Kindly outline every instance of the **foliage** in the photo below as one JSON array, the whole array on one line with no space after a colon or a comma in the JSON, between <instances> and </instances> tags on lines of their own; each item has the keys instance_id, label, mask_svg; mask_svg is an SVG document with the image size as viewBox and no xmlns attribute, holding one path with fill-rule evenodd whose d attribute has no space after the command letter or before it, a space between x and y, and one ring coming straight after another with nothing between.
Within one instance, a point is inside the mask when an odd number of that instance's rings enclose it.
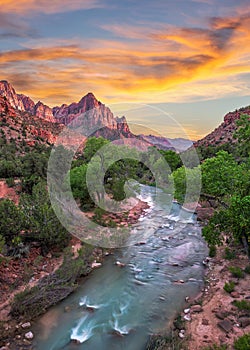
<instances>
[{"instance_id":1,"label":"foliage","mask_svg":"<svg viewBox=\"0 0 250 350\"><path fill-rule=\"evenodd\" d=\"M24 219L23 214L21 211L11 200L7 199L2 199L4 200L0 200L0 231L3 238L5 239L6 243L11 243L12 239L19 234L23 226L23 221Z\"/></svg>"},{"instance_id":2,"label":"foliage","mask_svg":"<svg viewBox=\"0 0 250 350\"><path fill-rule=\"evenodd\" d=\"M152 335L150 338L146 347L146 350L163 350L170 349L179 350L183 350L185 349L184 344L184 340L179 338L178 335L173 332L169 335Z\"/></svg>"},{"instance_id":3,"label":"foliage","mask_svg":"<svg viewBox=\"0 0 250 350\"><path fill-rule=\"evenodd\" d=\"M246 266L244 270L245 273L250 274L250 264Z\"/></svg>"},{"instance_id":4,"label":"foliage","mask_svg":"<svg viewBox=\"0 0 250 350\"><path fill-rule=\"evenodd\" d=\"M231 281L227 283L226 282L223 288L227 293L229 293L233 292L235 287L235 283L232 281Z\"/></svg>"},{"instance_id":5,"label":"foliage","mask_svg":"<svg viewBox=\"0 0 250 350\"><path fill-rule=\"evenodd\" d=\"M22 194L20 201L20 206L25 216L25 224L26 232L25 237L36 241L40 242L45 254L48 249L55 246L62 248L68 243L70 236L66 230L61 224L55 214L51 206L48 194L44 183L40 183L33 187L32 195L26 194Z\"/></svg>"},{"instance_id":6,"label":"foliage","mask_svg":"<svg viewBox=\"0 0 250 350\"><path fill-rule=\"evenodd\" d=\"M245 334L237 339L234 343L234 346L235 350L250 350L250 333L246 334Z\"/></svg>"},{"instance_id":7,"label":"foliage","mask_svg":"<svg viewBox=\"0 0 250 350\"><path fill-rule=\"evenodd\" d=\"M224 258L227 260L233 260L236 256L235 251L230 249L227 247L225 249Z\"/></svg>"},{"instance_id":8,"label":"foliage","mask_svg":"<svg viewBox=\"0 0 250 350\"><path fill-rule=\"evenodd\" d=\"M17 319L22 316L29 318L37 317L51 306L54 305L65 298L77 288L77 281L79 277L87 273L87 262L82 256L76 259L70 259L67 255L62 265L57 271L56 271L50 275L46 276L38 282L38 285L32 288L27 288L22 292L15 295L11 308L11 315Z\"/></svg>"},{"instance_id":9,"label":"foliage","mask_svg":"<svg viewBox=\"0 0 250 350\"><path fill-rule=\"evenodd\" d=\"M250 301L244 300L234 300L233 303L239 310L250 311Z\"/></svg>"},{"instance_id":10,"label":"foliage","mask_svg":"<svg viewBox=\"0 0 250 350\"><path fill-rule=\"evenodd\" d=\"M215 257L216 255L216 253L217 249L215 245L211 245L209 248L209 257Z\"/></svg>"},{"instance_id":11,"label":"foliage","mask_svg":"<svg viewBox=\"0 0 250 350\"><path fill-rule=\"evenodd\" d=\"M175 190L174 196L181 204L185 201L190 202L196 201L199 193L199 187L201 179L200 167L199 166L192 169L183 166L181 167L176 170L169 176L170 180L174 182L174 186Z\"/></svg>"},{"instance_id":12,"label":"foliage","mask_svg":"<svg viewBox=\"0 0 250 350\"><path fill-rule=\"evenodd\" d=\"M239 180L237 175L238 173L238 165L234 159L232 155L224 151L221 151L217 153L216 157L206 159L201 165L202 175L202 191L216 197L221 197L225 196L230 193L234 193L238 185Z\"/></svg>"},{"instance_id":13,"label":"foliage","mask_svg":"<svg viewBox=\"0 0 250 350\"><path fill-rule=\"evenodd\" d=\"M244 277L244 273L241 268L234 266L232 266L228 268L231 273L233 277L239 278L243 278Z\"/></svg>"}]
</instances>

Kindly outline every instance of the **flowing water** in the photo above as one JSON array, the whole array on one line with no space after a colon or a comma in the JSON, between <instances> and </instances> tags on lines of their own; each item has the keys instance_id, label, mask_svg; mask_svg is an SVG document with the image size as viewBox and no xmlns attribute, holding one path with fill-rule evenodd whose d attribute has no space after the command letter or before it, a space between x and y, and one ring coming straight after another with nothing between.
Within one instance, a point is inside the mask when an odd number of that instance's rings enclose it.
<instances>
[{"instance_id":1,"label":"flowing water","mask_svg":"<svg viewBox=\"0 0 250 350\"><path fill-rule=\"evenodd\" d=\"M131 246L119 249L113 255L106 258L102 267L92 272L81 284L78 290L58 305L52 308L43 316L39 319L33 329L36 339L35 348L41 350L77 349L82 350L122 350L144 350L150 334L156 333L166 330L177 313L185 306L185 296L196 296L203 284L203 272L202 261L207 253L207 248L201 236L201 231L193 215L182 210L178 204L173 204L170 215L165 193L155 196L155 189L147 186L142 186L141 199L148 201L151 206L146 215L140 219L133 229L134 235L138 234L142 240ZM114 264L118 261L124 263L125 268ZM69 311L65 313L65 306Z\"/></svg>"}]
</instances>

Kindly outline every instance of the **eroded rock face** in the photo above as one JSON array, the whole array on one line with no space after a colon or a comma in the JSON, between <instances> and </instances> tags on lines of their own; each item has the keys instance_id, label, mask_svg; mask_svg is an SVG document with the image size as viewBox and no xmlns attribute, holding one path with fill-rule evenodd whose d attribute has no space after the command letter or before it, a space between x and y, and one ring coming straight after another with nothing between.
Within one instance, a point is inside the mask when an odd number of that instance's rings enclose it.
<instances>
[{"instance_id":1,"label":"eroded rock face","mask_svg":"<svg viewBox=\"0 0 250 350\"><path fill-rule=\"evenodd\" d=\"M92 93L89 93L81 99L78 103L73 103L69 105L64 104L59 107L58 106L53 108L53 114L56 120L63 124L68 125L70 122L73 127L77 127L81 126L90 133L90 135L102 136L108 139L117 138L121 135L122 136L131 137L133 136L130 130L125 117L118 118L114 116L110 109L100 102L95 97Z\"/></svg>"},{"instance_id":2,"label":"eroded rock face","mask_svg":"<svg viewBox=\"0 0 250 350\"><path fill-rule=\"evenodd\" d=\"M237 141L232 137L235 132L237 128L236 122L240 117L243 114L248 114L250 117L250 106L247 107L243 108L241 108L233 112L231 112L227 113L224 117L224 121L212 132L206 136L202 139L195 142L194 145L196 147L201 146L218 145L216 146L226 143L234 143Z\"/></svg>"},{"instance_id":3,"label":"eroded rock face","mask_svg":"<svg viewBox=\"0 0 250 350\"><path fill-rule=\"evenodd\" d=\"M3 80L1 81L0 82L0 94L2 97L6 97L11 107L12 107L21 111L24 111L25 109L22 101L18 96L15 90L7 81Z\"/></svg>"}]
</instances>

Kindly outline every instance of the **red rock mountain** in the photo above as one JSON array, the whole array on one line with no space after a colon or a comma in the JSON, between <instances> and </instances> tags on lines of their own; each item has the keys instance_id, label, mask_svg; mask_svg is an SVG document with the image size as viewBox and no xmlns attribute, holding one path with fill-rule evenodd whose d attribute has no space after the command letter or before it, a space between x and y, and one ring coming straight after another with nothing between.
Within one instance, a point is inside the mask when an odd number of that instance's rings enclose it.
<instances>
[{"instance_id":1,"label":"red rock mountain","mask_svg":"<svg viewBox=\"0 0 250 350\"><path fill-rule=\"evenodd\" d=\"M11 100L12 103L8 102L7 97L0 95L0 117L1 135L1 139L5 138L8 143L14 140L21 152L24 149L25 145L33 147L37 143L46 145L53 144L56 140L57 136L62 130L65 126L58 123L52 122L31 114L30 113L13 107L13 100Z\"/></svg>"},{"instance_id":2,"label":"red rock mountain","mask_svg":"<svg viewBox=\"0 0 250 350\"><path fill-rule=\"evenodd\" d=\"M233 143L237 141L232 137L235 132L237 128L236 122L240 117L242 114L246 114L250 115L250 106L247 106L226 114L222 123L213 131L209 134L203 138L195 142L194 145L195 147L202 146L216 145L218 146L225 143Z\"/></svg>"},{"instance_id":3,"label":"red rock mountain","mask_svg":"<svg viewBox=\"0 0 250 350\"><path fill-rule=\"evenodd\" d=\"M5 97L11 107L17 112L26 112L41 119L49 122L67 125L71 123L72 126L81 126L87 130L91 130L95 128L100 129L93 135L98 136L102 136L108 139L113 140L119 138L133 138L134 136L131 132L126 121L125 117L119 118L114 116L110 109L96 99L92 93L89 93L81 99L78 103L74 102L69 105L64 104L58 107L51 108L40 101L35 104L31 98L22 94L17 94L12 86L6 81L0 81L0 96Z\"/></svg>"}]
</instances>

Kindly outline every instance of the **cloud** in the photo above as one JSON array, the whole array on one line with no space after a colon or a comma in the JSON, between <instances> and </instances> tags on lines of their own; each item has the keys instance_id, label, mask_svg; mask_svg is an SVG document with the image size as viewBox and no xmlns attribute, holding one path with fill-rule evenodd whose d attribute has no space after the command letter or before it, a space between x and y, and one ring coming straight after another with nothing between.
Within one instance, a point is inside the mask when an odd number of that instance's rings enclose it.
<instances>
[{"instance_id":1,"label":"cloud","mask_svg":"<svg viewBox=\"0 0 250 350\"><path fill-rule=\"evenodd\" d=\"M153 102L209 98L239 94L244 85L244 93L249 93L249 86L244 84L245 76L250 70L248 42L250 38L250 20L248 15L236 15L232 17L212 17L206 21L207 26L186 27L166 26L162 24L156 27L147 25L133 26L113 25L105 26L106 30L112 31L115 36L123 37L123 40L92 39L83 43L80 39L64 40L51 39L39 41L31 40L25 48L19 50L3 51L0 55L0 63L5 79L9 79L15 86L16 81L22 92L29 94L34 98L43 99L49 104L57 104L74 101L88 91L93 91L100 99L119 100L132 100ZM30 83L26 87L23 76L16 78L20 72L25 74Z\"/></svg>"},{"instance_id":2,"label":"cloud","mask_svg":"<svg viewBox=\"0 0 250 350\"><path fill-rule=\"evenodd\" d=\"M38 0L40 1L34 0L2 0L1 3L1 11L4 13L15 13L19 14L38 13L50 14L63 12L72 11L83 9L85 10L99 7L103 7L102 3L98 0L70 0L72 1L64 0Z\"/></svg>"}]
</instances>

